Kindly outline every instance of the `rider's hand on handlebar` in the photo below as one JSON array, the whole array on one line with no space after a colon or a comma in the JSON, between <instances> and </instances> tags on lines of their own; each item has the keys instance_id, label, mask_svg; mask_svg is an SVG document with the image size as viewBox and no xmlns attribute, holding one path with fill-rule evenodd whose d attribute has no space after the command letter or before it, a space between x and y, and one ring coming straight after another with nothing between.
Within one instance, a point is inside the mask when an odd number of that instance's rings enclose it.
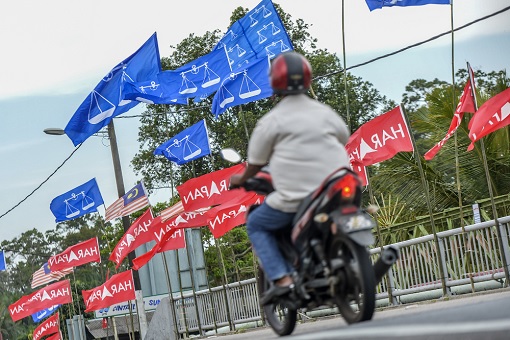
<instances>
[{"instance_id":1,"label":"rider's hand on handlebar","mask_svg":"<svg viewBox=\"0 0 510 340\"><path fill-rule=\"evenodd\" d=\"M231 177L230 179L229 190L232 189L240 188L243 183L241 180L242 176L241 174L236 174L232 176Z\"/></svg>"}]
</instances>

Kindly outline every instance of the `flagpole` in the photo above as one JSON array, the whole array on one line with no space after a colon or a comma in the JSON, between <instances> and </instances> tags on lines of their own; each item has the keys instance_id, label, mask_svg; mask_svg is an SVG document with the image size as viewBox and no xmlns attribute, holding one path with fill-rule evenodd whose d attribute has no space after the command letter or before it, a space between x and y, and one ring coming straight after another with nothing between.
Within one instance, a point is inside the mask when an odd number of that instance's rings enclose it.
<instances>
[{"instance_id":1,"label":"flagpole","mask_svg":"<svg viewBox=\"0 0 510 340\"><path fill-rule=\"evenodd\" d=\"M213 316L213 322L215 333L218 334L217 324L216 319L216 313L215 308L212 308L211 309ZM213 299L213 291L212 291L209 283L208 282L207 286L211 299L211 307L212 307ZM205 262L205 256L204 258L204 263L205 277L208 278L208 274L207 265ZM201 227L200 229L200 233L201 231Z\"/></svg>"},{"instance_id":2,"label":"flagpole","mask_svg":"<svg viewBox=\"0 0 510 340\"><path fill-rule=\"evenodd\" d=\"M189 332L187 320L186 316L186 312L185 301L183 295L182 284L181 269L180 267L179 252L178 250L174 250L175 254L177 267L178 277L180 292L181 299L181 303L183 314L183 318L185 329L187 339L188 337L189 339Z\"/></svg>"},{"instance_id":3,"label":"flagpole","mask_svg":"<svg viewBox=\"0 0 510 340\"><path fill-rule=\"evenodd\" d=\"M218 258L223 270L224 278L223 280L222 278L223 284L223 288L226 308L227 318L229 323L229 327L231 331L236 329L235 328L234 324L232 321L231 317L227 291L228 287L228 280L225 266L222 254L221 249L218 244L217 239L213 236L218 253ZM211 160L213 167L214 170L215 168L214 159L211 154ZM249 137L248 135L248 139L249 141Z\"/></svg>"},{"instance_id":4,"label":"flagpole","mask_svg":"<svg viewBox=\"0 0 510 340\"><path fill-rule=\"evenodd\" d=\"M168 268L168 265L166 257L166 252L162 252L161 254L163 261L165 270L167 285L169 293L169 298L170 308L172 312L174 324L175 338L176 339L180 338L179 337L179 331L178 327L174 301L173 297L173 293L170 276Z\"/></svg>"},{"instance_id":5,"label":"flagpole","mask_svg":"<svg viewBox=\"0 0 510 340\"><path fill-rule=\"evenodd\" d=\"M80 334L80 338L82 337L83 331L81 325L81 307L79 301L78 302L78 312L79 310L78 319L78 327ZM78 293L76 283L75 272L73 269L73 280L75 291L76 296L78 297ZM74 326L73 324L73 328L74 330ZM74 301L73 304L74 306Z\"/></svg>"},{"instance_id":6,"label":"flagpole","mask_svg":"<svg viewBox=\"0 0 510 340\"><path fill-rule=\"evenodd\" d=\"M497 211L494 200L494 196L492 188L492 182L490 176L486 154L485 149L484 140L485 136L480 139L480 145L486 178L491 204L498 240L498 244L501 256L506 282L503 286L508 287L510 279L508 266L506 258L504 251L503 238L499 224ZM471 85L472 97L473 95L475 112L478 111L478 105L476 96L474 92L474 84L473 80L471 76L470 68L468 62L468 72Z\"/></svg>"},{"instance_id":7,"label":"flagpole","mask_svg":"<svg viewBox=\"0 0 510 340\"><path fill-rule=\"evenodd\" d=\"M112 119L107 126L109 141L110 139L110 147L111 151L118 196L122 197L126 194L120 160L114 124ZM137 303L141 306L139 311L138 318L140 329L140 333L144 336L147 332L147 326L145 310L143 302L143 295L139 294L137 297ZM135 290L141 290L141 284L138 271L133 272L133 278ZM122 216L122 223L124 231L125 232L129 231L130 225L129 216ZM132 267L135 256L134 252L129 252L128 254L129 266Z\"/></svg>"},{"instance_id":8,"label":"flagpole","mask_svg":"<svg viewBox=\"0 0 510 340\"><path fill-rule=\"evenodd\" d=\"M454 133L455 170L456 174L456 180L458 197L460 224L462 231L463 239L468 257L467 261L468 267L468 276L470 280L472 293L475 292L474 280L471 271L471 255L469 238L465 230L464 220L461 182L460 181L460 167L458 147L458 129L456 129ZM451 10L451 29L452 61L451 73L452 77L452 106L454 114L456 114L456 86L455 77L454 44L454 0L451 0L450 6Z\"/></svg>"},{"instance_id":9,"label":"flagpole","mask_svg":"<svg viewBox=\"0 0 510 340\"><path fill-rule=\"evenodd\" d=\"M218 258L219 261L222 266L224 277L222 278L224 295L226 307L227 316L229 323L230 331L235 330L234 325L231 319L229 304L227 291L228 287L228 280L225 265L223 261L223 257L222 254L221 249L216 238L213 236L217 250Z\"/></svg>"},{"instance_id":10,"label":"flagpole","mask_svg":"<svg viewBox=\"0 0 510 340\"><path fill-rule=\"evenodd\" d=\"M410 125L406 112L402 104L400 104L400 108L408 128L409 135L413 146L413 153L418 167L427 204L431 226L433 234L436 251L439 260L440 253L439 240L437 236L436 228L433 216L433 212L431 203L429 195L429 189L424 174L421 162L421 157L418 152L415 139L413 133L411 132ZM449 295L445 280L446 279L441 260L438 262L439 272L441 277L441 281L443 297Z\"/></svg>"},{"instance_id":11,"label":"flagpole","mask_svg":"<svg viewBox=\"0 0 510 340\"><path fill-rule=\"evenodd\" d=\"M188 242L188 234L185 229L183 229L186 248L186 252L188 263L190 277L190 281L192 286L192 292L194 300L195 309L197 316L197 320L198 328L200 336L202 336L202 330L200 316L198 306L198 301L196 295L195 284L194 273L192 268L191 257L189 251L188 244L189 246L190 242Z\"/></svg>"},{"instance_id":12,"label":"flagpole","mask_svg":"<svg viewBox=\"0 0 510 340\"><path fill-rule=\"evenodd\" d=\"M373 211L374 222L376 223L376 229L378 237L380 250L380 254L382 255L383 249L383 242L380 227L380 225L377 218L377 209L374 213ZM375 206L375 197L373 193L373 189L370 183L368 168L366 166L365 168L365 172L367 180L367 187L368 187L371 204ZM392 287L390 287L389 273L387 271L385 277L388 296L388 300L390 305L394 305L393 300Z\"/></svg>"},{"instance_id":13,"label":"flagpole","mask_svg":"<svg viewBox=\"0 0 510 340\"><path fill-rule=\"evenodd\" d=\"M342 34L343 56L343 65L345 96L346 112L347 126L350 131L351 125L350 113L349 104L348 90L347 81L346 57L345 38L345 27L344 4L344 0L342 0Z\"/></svg>"}]
</instances>

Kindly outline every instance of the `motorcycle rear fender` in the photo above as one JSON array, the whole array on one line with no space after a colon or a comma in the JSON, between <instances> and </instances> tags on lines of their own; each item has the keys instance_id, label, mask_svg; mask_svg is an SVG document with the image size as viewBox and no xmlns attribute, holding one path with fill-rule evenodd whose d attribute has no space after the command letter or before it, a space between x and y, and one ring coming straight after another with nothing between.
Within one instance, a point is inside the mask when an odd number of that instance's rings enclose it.
<instances>
[{"instance_id":1,"label":"motorcycle rear fender","mask_svg":"<svg viewBox=\"0 0 510 340\"><path fill-rule=\"evenodd\" d=\"M346 235L359 245L366 246L372 245L375 241L372 230L376 225L372 217L363 211L359 210L354 213L345 215L342 214L338 211L331 213L330 217L333 222L332 228L336 228L333 232L338 232Z\"/></svg>"}]
</instances>

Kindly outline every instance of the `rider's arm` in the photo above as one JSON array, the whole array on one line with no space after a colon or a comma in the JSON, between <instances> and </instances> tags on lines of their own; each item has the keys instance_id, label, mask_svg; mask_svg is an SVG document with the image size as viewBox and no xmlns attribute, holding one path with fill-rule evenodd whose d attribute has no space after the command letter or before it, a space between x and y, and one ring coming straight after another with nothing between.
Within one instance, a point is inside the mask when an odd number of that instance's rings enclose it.
<instances>
[{"instance_id":1,"label":"rider's arm","mask_svg":"<svg viewBox=\"0 0 510 340\"><path fill-rule=\"evenodd\" d=\"M231 184L230 184L232 188L238 187L244 183L247 180L252 177L260 171L264 166L265 165L256 165L250 164L248 163L246 168L243 174L241 174L235 175L231 177Z\"/></svg>"}]
</instances>

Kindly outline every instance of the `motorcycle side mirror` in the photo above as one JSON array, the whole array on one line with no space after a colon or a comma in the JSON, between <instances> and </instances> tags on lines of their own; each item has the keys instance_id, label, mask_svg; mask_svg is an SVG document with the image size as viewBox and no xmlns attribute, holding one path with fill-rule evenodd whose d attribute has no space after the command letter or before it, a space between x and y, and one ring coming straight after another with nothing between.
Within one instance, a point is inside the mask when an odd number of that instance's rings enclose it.
<instances>
[{"instance_id":1,"label":"motorcycle side mirror","mask_svg":"<svg viewBox=\"0 0 510 340\"><path fill-rule=\"evenodd\" d=\"M222 149L220 152L221 157L226 160L232 163L237 163L241 162L242 158L240 154L235 150L231 148L225 148L227 149Z\"/></svg>"}]
</instances>

